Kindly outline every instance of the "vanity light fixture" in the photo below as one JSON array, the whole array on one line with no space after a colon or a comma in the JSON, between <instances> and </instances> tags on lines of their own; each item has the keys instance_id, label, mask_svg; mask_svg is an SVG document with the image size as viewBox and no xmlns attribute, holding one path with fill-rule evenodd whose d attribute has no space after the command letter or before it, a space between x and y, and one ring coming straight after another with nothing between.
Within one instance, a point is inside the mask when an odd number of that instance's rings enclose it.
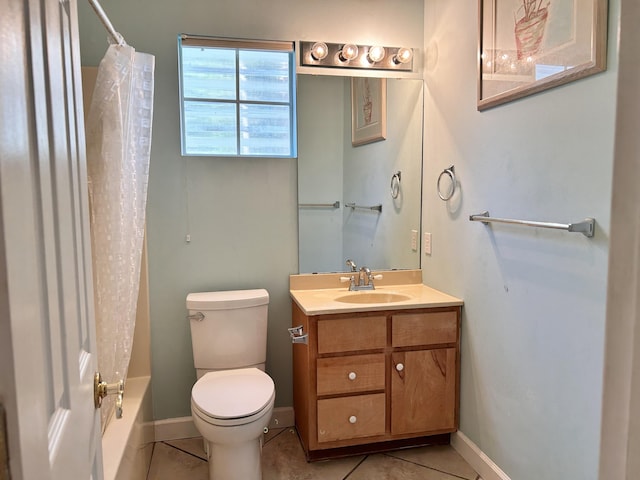
<instances>
[{"instance_id":1,"label":"vanity light fixture","mask_svg":"<svg viewBox=\"0 0 640 480\"><path fill-rule=\"evenodd\" d=\"M391 47L379 45L366 46L347 43L331 43L307 41L300 41L300 65L310 67L350 68L380 70L393 70L409 72L413 71L413 49L405 47Z\"/></svg>"},{"instance_id":2,"label":"vanity light fixture","mask_svg":"<svg viewBox=\"0 0 640 480\"><path fill-rule=\"evenodd\" d=\"M341 49L339 55L338 54L339 59L343 62L349 62L357 58L358 54L358 46L354 44L345 44Z\"/></svg>"},{"instance_id":3,"label":"vanity light fixture","mask_svg":"<svg viewBox=\"0 0 640 480\"><path fill-rule=\"evenodd\" d=\"M400 47L393 58L393 62L397 64L404 64L412 61L413 56L413 52L411 49L404 47Z\"/></svg>"},{"instance_id":4,"label":"vanity light fixture","mask_svg":"<svg viewBox=\"0 0 640 480\"><path fill-rule=\"evenodd\" d=\"M315 42L311 48L310 55L311 53L312 58L318 61L325 59L328 53L328 48L326 43L322 42Z\"/></svg>"},{"instance_id":5,"label":"vanity light fixture","mask_svg":"<svg viewBox=\"0 0 640 480\"><path fill-rule=\"evenodd\" d=\"M368 60L372 63L376 63L381 61L384 59L386 52L384 47L380 46L373 46L369 48L367 55Z\"/></svg>"}]
</instances>

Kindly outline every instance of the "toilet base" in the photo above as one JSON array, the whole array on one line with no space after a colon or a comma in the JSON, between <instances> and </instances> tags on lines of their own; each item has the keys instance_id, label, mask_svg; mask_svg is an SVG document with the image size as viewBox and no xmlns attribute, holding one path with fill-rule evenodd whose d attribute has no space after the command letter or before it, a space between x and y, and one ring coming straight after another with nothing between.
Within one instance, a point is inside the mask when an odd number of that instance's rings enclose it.
<instances>
[{"instance_id":1,"label":"toilet base","mask_svg":"<svg viewBox=\"0 0 640 480\"><path fill-rule=\"evenodd\" d=\"M247 442L232 444L215 444L207 441L208 452L209 474L209 480L262 480L261 456L262 444L262 437Z\"/></svg>"}]
</instances>

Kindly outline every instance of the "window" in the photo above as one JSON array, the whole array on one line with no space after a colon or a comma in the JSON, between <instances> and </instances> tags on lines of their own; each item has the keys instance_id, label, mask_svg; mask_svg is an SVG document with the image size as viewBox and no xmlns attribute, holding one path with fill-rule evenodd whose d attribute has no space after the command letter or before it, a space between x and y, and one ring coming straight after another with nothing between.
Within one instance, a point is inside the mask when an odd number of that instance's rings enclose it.
<instances>
[{"instance_id":1,"label":"window","mask_svg":"<svg viewBox=\"0 0 640 480\"><path fill-rule=\"evenodd\" d=\"M295 126L295 84L293 46L292 42L274 42L224 39L178 35L181 114L181 145L183 155L268 157L296 157Z\"/></svg>"}]
</instances>

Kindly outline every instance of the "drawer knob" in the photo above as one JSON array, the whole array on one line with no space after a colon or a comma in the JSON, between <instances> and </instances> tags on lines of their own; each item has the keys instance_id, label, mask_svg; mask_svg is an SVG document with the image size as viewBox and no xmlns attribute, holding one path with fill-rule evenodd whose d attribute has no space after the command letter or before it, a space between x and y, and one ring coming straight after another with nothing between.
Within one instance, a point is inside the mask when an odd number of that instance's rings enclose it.
<instances>
[{"instance_id":1,"label":"drawer knob","mask_svg":"<svg viewBox=\"0 0 640 480\"><path fill-rule=\"evenodd\" d=\"M404 367L405 366L401 363L398 363L396 366L396 370L399 372L403 371Z\"/></svg>"},{"instance_id":2,"label":"drawer knob","mask_svg":"<svg viewBox=\"0 0 640 480\"><path fill-rule=\"evenodd\" d=\"M351 424L355 424L357 420L357 417L352 415L352 416L349 417L349 421Z\"/></svg>"},{"instance_id":3,"label":"drawer knob","mask_svg":"<svg viewBox=\"0 0 640 480\"><path fill-rule=\"evenodd\" d=\"M348 374L348 378L353 381L354 380L355 380L357 376L355 372L351 372Z\"/></svg>"}]
</instances>

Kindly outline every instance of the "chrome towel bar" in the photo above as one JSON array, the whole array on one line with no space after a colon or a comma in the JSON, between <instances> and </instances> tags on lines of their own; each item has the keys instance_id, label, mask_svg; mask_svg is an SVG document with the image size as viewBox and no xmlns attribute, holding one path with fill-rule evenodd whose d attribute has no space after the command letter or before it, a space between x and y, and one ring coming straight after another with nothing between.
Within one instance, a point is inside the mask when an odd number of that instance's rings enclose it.
<instances>
[{"instance_id":1,"label":"chrome towel bar","mask_svg":"<svg viewBox=\"0 0 640 480\"><path fill-rule=\"evenodd\" d=\"M362 209L375 211L382 212L382 204L375 205L371 206L361 206L354 203L346 203L345 206L351 208L352 210L357 209Z\"/></svg>"},{"instance_id":2,"label":"chrome towel bar","mask_svg":"<svg viewBox=\"0 0 640 480\"><path fill-rule=\"evenodd\" d=\"M581 222L566 224L533 221L510 219L491 217L488 211L486 211L479 214L471 215L470 214L469 221L479 221L485 224L492 222L499 223L513 224L536 227L545 228L565 230L571 232L578 232L590 238L594 236L595 224L595 219L588 217Z\"/></svg>"}]
</instances>

